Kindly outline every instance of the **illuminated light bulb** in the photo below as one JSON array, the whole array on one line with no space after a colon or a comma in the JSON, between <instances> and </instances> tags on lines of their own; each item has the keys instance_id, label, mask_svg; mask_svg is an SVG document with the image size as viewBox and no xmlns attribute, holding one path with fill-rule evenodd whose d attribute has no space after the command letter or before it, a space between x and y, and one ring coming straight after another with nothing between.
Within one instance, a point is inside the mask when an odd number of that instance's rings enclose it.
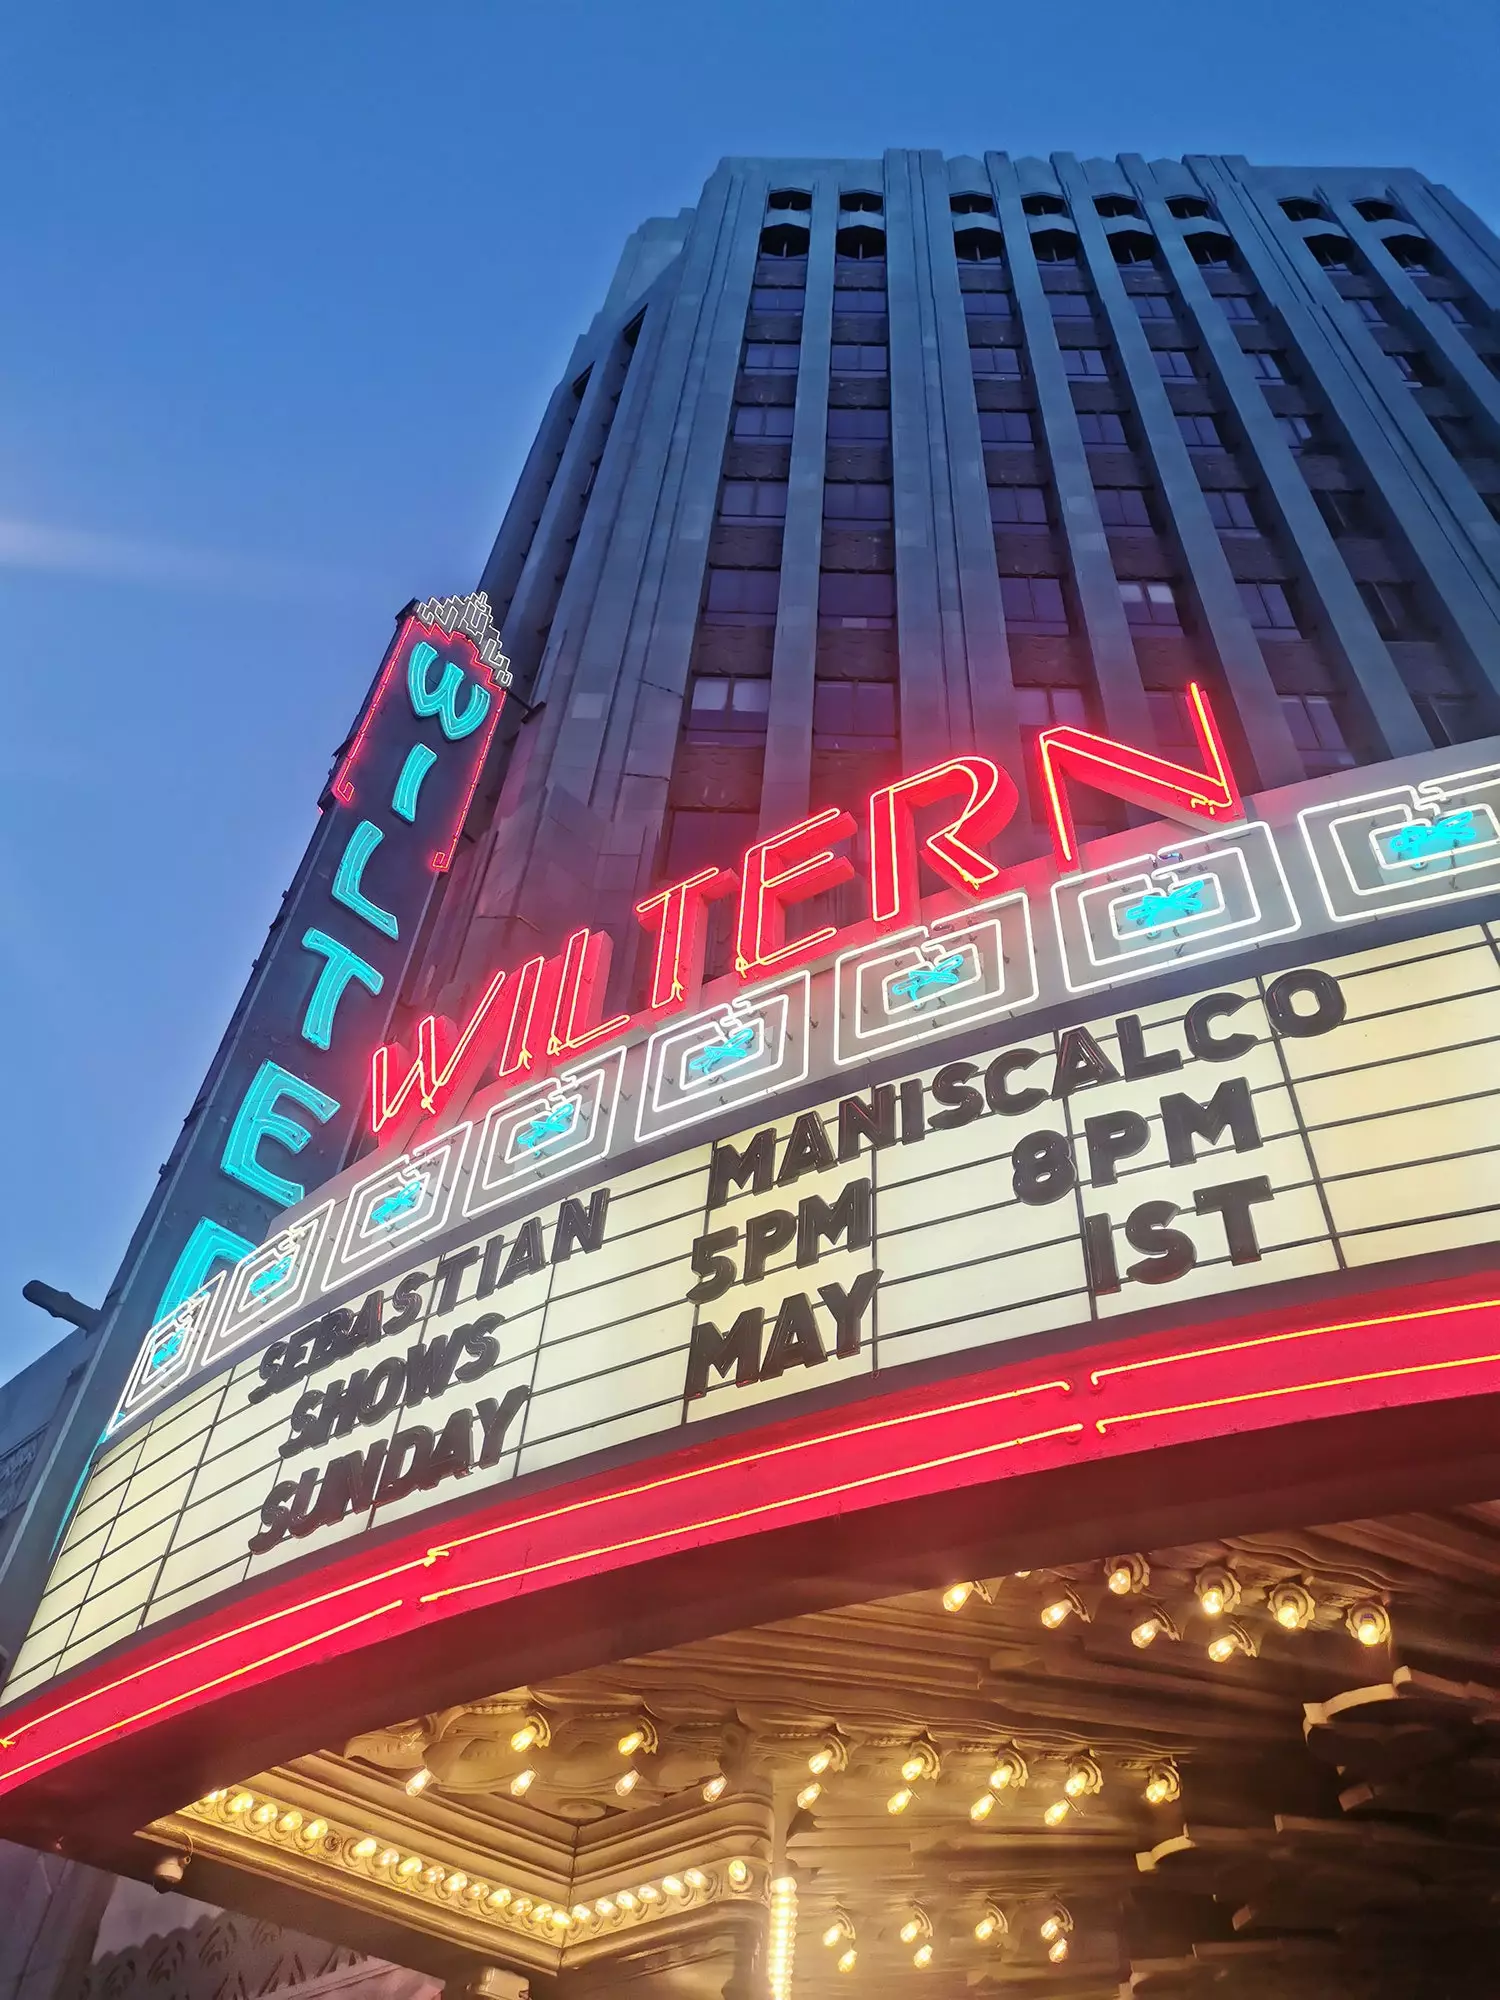
<instances>
[{"instance_id":1,"label":"illuminated light bulb","mask_svg":"<svg viewBox=\"0 0 1500 2000\"><path fill-rule=\"evenodd\" d=\"M489 1891L485 1898L487 1906L497 1909L505 1907L511 1900L511 1893L507 1888L498 1887Z\"/></svg>"},{"instance_id":2,"label":"illuminated light bulb","mask_svg":"<svg viewBox=\"0 0 1500 2000\"><path fill-rule=\"evenodd\" d=\"M559 1929L566 1929L572 1920L569 1911L555 1910L551 1914L550 1921L553 1927Z\"/></svg>"},{"instance_id":3,"label":"illuminated light bulb","mask_svg":"<svg viewBox=\"0 0 1500 2000\"><path fill-rule=\"evenodd\" d=\"M532 1911L533 1903L531 1897L521 1896L514 1899L513 1908L516 1916L524 1918Z\"/></svg>"},{"instance_id":4,"label":"illuminated light bulb","mask_svg":"<svg viewBox=\"0 0 1500 2000\"><path fill-rule=\"evenodd\" d=\"M533 1921L544 1926L550 1920L552 1913L552 1906L545 1902L536 1906L532 1913Z\"/></svg>"},{"instance_id":5,"label":"illuminated light bulb","mask_svg":"<svg viewBox=\"0 0 1500 2000\"><path fill-rule=\"evenodd\" d=\"M302 1828L301 1837L305 1843L310 1844L322 1839L328 1829L326 1820L315 1818Z\"/></svg>"},{"instance_id":6,"label":"illuminated light bulb","mask_svg":"<svg viewBox=\"0 0 1500 2000\"><path fill-rule=\"evenodd\" d=\"M684 1871L684 1878L690 1888L696 1891L701 1891L709 1887L709 1878L704 1872L696 1867L691 1867Z\"/></svg>"},{"instance_id":7,"label":"illuminated light bulb","mask_svg":"<svg viewBox=\"0 0 1500 2000\"><path fill-rule=\"evenodd\" d=\"M645 1732L638 1728L630 1731L619 1739L617 1747L620 1754L629 1757L642 1748L646 1740Z\"/></svg>"},{"instance_id":8,"label":"illuminated light bulb","mask_svg":"<svg viewBox=\"0 0 1500 2000\"><path fill-rule=\"evenodd\" d=\"M302 1816L299 1811L292 1809L284 1813L278 1821L278 1830L287 1833L295 1832L302 1825Z\"/></svg>"},{"instance_id":9,"label":"illuminated light bulb","mask_svg":"<svg viewBox=\"0 0 1500 2000\"><path fill-rule=\"evenodd\" d=\"M814 1805L822 1793L822 1786L815 1781L800 1789L796 1796L796 1803L799 1809L808 1810Z\"/></svg>"},{"instance_id":10,"label":"illuminated light bulb","mask_svg":"<svg viewBox=\"0 0 1500 2000\"><path fill-rule=\"evenodd\" d=\"M980 1823L992 1813L995 1803L994 1793L987 1791L974 1801L969 1808L969 1816L972 1822Z\"/></svg>"},{"instance_id":11,"label":"illuminated light bulb","mask_svg":"<svg viewBox=\"0 0 1500 2000\"><path fill-rule=\"evenodd\" d=\"M1068 1797L1074 1799L1097 1794L1102 1788L1103 1775L1098 1763L1089 1756L1079 1756L1070 1761L1064 1783L1064 1790Z\"/></svg>"},{"instance_id":12,"label":"illuminated light bulb","mask_svg":"<svg viewBox=\"0 0 1500 2000\"><path fill-rule=\"evenodd\" d=\"M437 1864L430 1864L423 1870L423 1879L430 1884L438 1882L443 1877L443 1868Z\"/></svg>"},{"instance_id":13,"label":"illuminated light bulb","mask_svg":"<svg viewBox=\"0 0 1500 2000\"><path fill-rule=\"evenodd\" d=\"M1052 1826L1060 1825L1071 1812L1071 1802L1065 1798L1053 1802L1046 1807L1043 1817L1045 1825Z\"/></svg>"},{"instance_id":14,"label":"illuminated light bulb","mask_svg":"<svg viewBox=\"0 0 1500 2000\"><path fill-rule=\"evenodd\" d=\"M1112 1559L1106 1564L1106 1585L1111 1594L1122 1597L1146 1589L1150 1578L1149 1563L1139 1554L1122 1556Z\"/></svg>"},{"instance_id":15,"label":"illuminated light bulb","mask_svg":"<svg viewBox=\"0 0 1500 2000\"><path fill-rule=\"evenodd\" d=\"M898 1934L900 1939L904 1943L911 1943L923 1935L924 1929L924 1923L920 1917L914 1916L901 1926Z\"/></svg>"},{"instance_id":16,"label":"illuminated light bulb","mask_svg":"<svg viewBox=\"0 0 1500 2000\"><path fill-rule=\"evenodd\" d=\"M681 1879L674 1875L668 1875L663 1878L662 1887L666 1893L676 1898L684 1897L687 1893L686 1885Z\"/></svg>"},{"instance_id":17,"label":"illuminated light bulb","mask_svg":"<svg viewBox=\"0 0 1500 2000\"><path fill-rule=\"evenodd\" d=\"M1027 1784L1028 1772L1024 1759L1014 1750L1001 1756L990 1776L989 1783L995 1790L1018 1789Z\"/></svg>"},{"instance_id":18,"label":"illuminated light bulb","mask_svg":"<svg viewBox=\"0 0 1500 2000\"><path fill-rule=\"evenodd\" d=\"M1181 1796L1180 1775L1174 1762L1168 1761L1150 1767L1144 1791L1145 1800L1153 1805L1173 1802Z\"/></svg>"},{"instance_id":19,"label":"illuminated light bulb","mask_svg":"<svg viewBox=\"0 0 1500 2000\"><path fill-rule=\"evenodd\" d=\"M825 1947L831 1948L842 1942L847 1934L842 1920L830 1926L823 1934L822 1941Z\"/></svg>"},{"instance_id":20,"label":"illuminated light bulb","mask_svg":"<svg viewBox=\"0 0 1500 2000\"><path fill-rule=\"evenodd\" d=\"M1069 1774L1064 1783L1064 1789L1069 1797L1075 1797L1082 1796L1087 1789L1087 1783L1081 1773L1074 1771Z\"/></svg>"},{"instance_id":21,"label":"illuminated light bulb","mask_svg":"<svg viewBox=\"0 0 1500 2000\"><path fill-rule=\"evenodd\" d=\"M1208 1657L1218 1663L1226 1662L1236 1650L1232 1639L1227 1635L1212 1642L1208 1648Z\"/></svg>"},{"instance_id":22,"label":"illuminated light bulb","mask_svg":"<svg viewBox=\"0 0 1500 2000\"><path fill-rule=\"evenodd\" d=\"M1374 1647L1387 1642L1391 1634L1390 1617L1384 1606L1373 1601L1366 1601L1351 1607L1346 1617L1346 1625L1349 1632L1364 1647Z\"/></svg>"},{"instance_id":23,"label":"illuminated light bulb","mask_svg":"<svg viewBox=\"0 0 1500 2000\"><path fill-rule=\"evenodd\" d=\"M904 1812L912 1801L913 1793L909 1787L903 1786L890 1796L885 1805L889 1814L898 1815Z\"/></svg>"},{"instance_id":24,"label":"illuminated light bulb","mask_svg":"<svg viewBox=\"0 0 1500 2000\"><path fill-rule=\"evenodd\" d=\"M1130 1594L1132 1587L1132 1576L1128 1568L1117 1567L1109 1571L1107 1578L1107 1586L1112 1594L1122 1596Z\"/></svg>"},{"instance_id":25,"label":"illuminated light bulb","mask_svg":"<svg viewBox=\"0 0 1500 2000\"><path fill-rule=\"evenodd\" d=\"M276 1818L276 1808L268 1803L258 1806L251 1816L254 1823L261 1825L267 1825Z\"/></svg>"},{"instance_id":26,"label":"illuminated light bulb","mask_svg":"<svg viewBox=\"0 0 1500 2000\"><path fill-rule=\"evenodd\" d=\"M1048 1957L1052 1963L1060 1963L1068 1957L1070 1947L1068 1937L1060 1936L1049 1946Z\"/></svg>"},{"instance_id":27,"label":"illuminated light bulb","mask_svg":"<svg viewBox=\"0 0 1500 2000\"><path fill-rule=\"evenodd\" d=\"M1039 1927L1040 1935L1044 1941L1052 1941L1066 1934L1071 1928L1072 1919L1066 1911L1059 1909L1050 1913Z\"/></svg>"},{"instance_id":28,"label":"illuminated light bulb","mask_svg":"<svg viewBox=\"0 0 1500 2000\"><path fill-rule=\"evenodd\" d=\"M795 1952L797 1920L797 1885L795 1877L787 1875L773 1879L770 1888L767 1964L766 1968L771 2000L790 2000Z\"/></svg>"},{"instance_id":29,"label":"illuminated light bulb","mask_svg":"<svg viewBox=\"0 0 1500 2000\"><path fill-rule=\"evenodd\" d=\"M974 1936L981 1942L986 1942L997 1936L1008 1934L1009 1924L1003 1912L994 1902L986 1903L984 1914L975 1928Z\"/></svg>"},{"instance_id":30,"label":"illuminated light bulb","mask_svg":"<svg viewBox=\"0 0 1500 2000\"><path fill-rule=\"evenodd\" d=\"M620 1909L628 1913L634 1910L637 1906L637 1898L629 1890L622 1890L617 1892L615 1900Z\"/></svg>"},{"instance_id":31,"label":"illuminated light bulb","mask_svg":"<svg viewBox=\"0 0 1500 2000\"><path fill-rule=\"evenodd\" d=\"M1041 1621L1048 1630L1058 1629L1075 1611L1075 1602L1070 1598L1061 1598L1051 1602L1043 1608L1040 1614Z\"/></svg>"},{"instance_id":32,"label":"illuminated light bulb","mask_svg":"<svg viewBox=\"0 0 1500 2000\"><path fill-rule=\"evenodd\" d=\"M514 1733L510 1740L510 1748L516 1752L523 1752L533 1746L538 1740L538 1731L535 1724L529 1722Z\"/></svg>"},{"instance_id":33,"label":"illuminated light bulb","mask_svg":"<svg viewBox=\"0 0 1500 2000\"><path fill-rule=\"evenodd\" d=\"M995 1934L998 1927L992 1917L986 1915L975 1927L974 1935L980 1942L986 1942Z\"/></svg>"},{"instance_id":34,"label":"illuminated light bulb","mask_svg":"<svg viewBox=\"0 0 1500 2000\"><path fill-rule=\"evenodd\" d=\"M943 1592L942 1600L943 1608L953 1614L962 1610L969 1600L975 1589L974 1583L965 1581L951 1585Z\"/></svg>"},{"instance_id":35,"label":"illuminated light bulb","mask_svg":"<svg viewBox=\"0 0 1500 2000\"><path fill-rule=\"evenodd\" d=\"M617 1794L621 1796L627 1796L638 1786L640 1773L632 1769L623 1774L616 1782L614 1788Z\"/></svg>"},{"instance_id":36,"label":"illuminated light bulb","mask_svg":"<svg viewBox=\"0 0 1500 2000\"><path fill-rule=\"evenodd\" d=\"M509 1790L514 1797L523 1797L534 1784L537 1774L535 1770L529 1767L516 1774L510 1782Z\"/></svg>"},{"instance_id":37,"label":"illuminated light bulb","mask_svg":"<svg viewBox=\"0 0 1500 2000\"><path fill-rule=\"evenodd\" d=\"M837 1962L837 1970L841 1973L848 1973L854 1971L857 1961L857 1952L851 1947L842 1954Z\"/></svg>"},{"instance_id":38,"label":"illuminated light bulb","mask_svg":"<svg viewBox=\"0 0 1500 2000\"><path fill-rule=\"evenodd\" d=\"M237 1815L247 1812L254 1803L253 1795L246 1792L240 1792L230 1800L227 1810L230 1814Z\"/></svg>"},{"instance_id":39,"label":"illuminated light bulb","mask_svg":"<svg viewBox=\"0 0 1500 2000\"><path fill-rule=\"evenodd\" d=\"M833 1760L833 1754L831 1750L823 1748L811 1755L808 1760L808 1769L814 1776L820 1776L828 1770Z\"/></svg>"},{"instance_id":40,"label":"illuminated light bulb","mask_svg":"<svg viewBox=\"0 0 1500 2000\"><path fill-rule=\"evenodd\" d=\"M913 1963L916 1967L925 1969L933 1960L933 1947L931 1943L924 1943L913 1953Z\"/></svg>"},{"instance_id":41,"label":"illuminated light bulb","mask_svg":"<svg viewBox=\"0 0 1500 2000\"><path fill-rule=\"evenodd\" d=\"M750 1879L750 1866L745 1860L737 1858L730 1861L726 1872L731 1883L737 1887L744 1887Z\"/></svg>"},{"instance_id":42,"label":"illuminated light bulb","mask_svg":"<svg viewBox=\"0 0 1500 2000\"><path fill-rule=\"evenodd\" d=\"M1227 1568L1212 1566L1201 1571L1195 1581L1195 1590L1200 1609L1206 1617L1217 1618L1234 1609L1240 1600L1240 1587L1237 1579Z\"/></svg>"},{"instance_id":43,"label":"illuminated light bulb","mask_svg":"<svg viewBox=\"0 0 1500 2000\"><path fill-rule=\"evenodd\" d=\"M408 1856L402 1859L397 1866L396 1873L403 1878L409 1878L420 1872L423 1865L418 1857Z\"/></svg>"},{"instance_id":44,"label":"illuminated light bulb","mask_svg":"<svg viewBox=\"0 0 1500 2000\"><path fill-rule=\"evenodd\" d=\"M357 1859L366 1859L372 1856L377 1852L379 1844L375 1837L367 1836L356 1843L352 1850L353 1857Z\"/></svg>"},{"instance_id":45,"label":"illuminated light bulb","mask_svg":"<svg viewBox=\"0 0 1500 2000\"><path fill-rule=\"evenodd\" d=\"M908 1782L913 1782L923 1777L926 1767L925 1760L919 1757L911 1757L904 1761L901 1767L901 1777Z\"/></svg>"},{"instance_id":46,"label":"illuminated light bulb","mask_svg":"<svg viewBox=\"0 0 1500 2000\"><path fill-rule=\"evenodd\" d=\"M387 1847L378 1854L376 1865L382 1867L391 1867L399 1858L398 1850Z\"/></svg>"},{"instance_id":47,"label":"illuminated light bulb","mask_svg":"<svg viewBox=\"0 0 1500 2000\"><path fill-rule=\"evenodd\" d=\"M1254 1658L1258 1648L1242 1626L1233 1623L1211 1642L1207 1649L1209 1660L1221 1664L1238 1654Z\"/></svg>"},{"instance_id":48,"label":"illuminated light bulb","mask_svg":"<svg viewBox=\"0 0 1500 2000\"><path fill-rule=\"evenodd\" d=\"M720 1775L707 1782L702 1789L702 1796L705 1802L714 1803L722 1796L727 1786L727 1777Z\"/></svg>"},{"instance_id":49,"label":"illuminated light bulb","mask_svg":"<svg viewBox=\"0 0 1500 2000\"><path fill-rule=\"evenodd\" d=\"M600 1918L607 1918L615 1914L616 1908L615 1902L607 1897L602 1897L595 1902L594 1911Z\"/></svg>"},{"instance_id":50,"label":"illuminated light bulb","mask_svg":"<svg viewBox=\"0 0 1500 2000\"><path fill-rule=\"evenodd\" d=\"M444 1883L445 1892L449 1894L456 1894L460 1892L467 1886L468 1877L461 1872L454 1872L447 1877Z\"/></svg>"},{"instance_id":51,"label":"illuminated light bulb","mask_svg":"<svg viewBox=\"0 0 1500 2000\"><path fill-rule=\"evenodd\" d=\"M425 1789L431 1779L432 1774L424 1765L406 1781L405 1790L409 1796L416 1796Z\"/></svg>"},{"instance_id":52,"label":"illuminated light bulb","mask_svg":"<svg viewBox=\"0 0 1500 2000\"><path fill-rule=\"evenodd\" d=\"M660 1891L654 1884L646 1883L641 1886L638 1892L641 1902L648 1905L660 1900Z\"/></svg>"},{"instance_id":53,"label":"illuminated light bulb","mask_svg":"<svg viewBox=\"0 0 1500 2000\"><path fill-rule=\"evenodd\" d=\"M1142 1621L1133 1628L1130 1635L1132 1644L1139 1649L1144 1649L1150 1646L1162 1631L1161 1623L1155 1616Z\"/></svg>"}]
</instances>

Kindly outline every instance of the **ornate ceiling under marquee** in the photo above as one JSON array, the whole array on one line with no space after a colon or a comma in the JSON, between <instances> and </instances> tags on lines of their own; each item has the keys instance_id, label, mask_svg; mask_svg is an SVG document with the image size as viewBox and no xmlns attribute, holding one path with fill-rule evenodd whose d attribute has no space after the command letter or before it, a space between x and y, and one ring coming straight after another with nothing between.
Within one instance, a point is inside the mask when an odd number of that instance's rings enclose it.
<instances>
[{"instance_id":1,"label":"ornate ceiling under marquee","mask_svg":"<svg viewBox=\"0 0 1500 2000\"><path fill-rule=\"evenodd\" d=\"M682 2000L835 2000L838 1995L1048 1995L1058 2000L1215 1999L1383 2000L1492 1991L1500 1957L1500 1503L1122 1555L793 1618L401 1721L215 1792L147 1830L147 1836L328 1899L327 1929L371 1917L406 1937L408 1963L456 1947L486 1994L682 1996Z\"/></svg>"}]
</instances>

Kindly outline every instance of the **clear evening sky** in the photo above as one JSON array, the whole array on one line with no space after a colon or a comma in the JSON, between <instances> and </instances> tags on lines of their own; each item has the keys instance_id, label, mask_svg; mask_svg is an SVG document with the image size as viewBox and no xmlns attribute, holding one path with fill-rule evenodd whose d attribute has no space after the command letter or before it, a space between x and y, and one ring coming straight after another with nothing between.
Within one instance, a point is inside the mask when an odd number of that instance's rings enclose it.
<instances>
[{"instance_id":1,"label":"clear evening sky","mask_svg":"<svg viewBox=\"0 0 1500 2000\"><path fill-rule=\"evenodd\" d=\"M0 427L0 590L5 706L0 738L0 991L9 1165L0 1180L0 1378L64 1331L18 1296L31 1275L98 1300L153 1184L308 834L327 763L407 598L472 588L544 403L637 221L687 205L721 154L876 155L892 144L970 153L1241 152L1262 163L1413 164L1500 223L1500 16L1493 0L1283 0L1218 6L1159 0L964 4L964 0L675 0L507 5L491 0L264 0L256 6L13 0L0 34Z\"/></svg>"}]
</instances>

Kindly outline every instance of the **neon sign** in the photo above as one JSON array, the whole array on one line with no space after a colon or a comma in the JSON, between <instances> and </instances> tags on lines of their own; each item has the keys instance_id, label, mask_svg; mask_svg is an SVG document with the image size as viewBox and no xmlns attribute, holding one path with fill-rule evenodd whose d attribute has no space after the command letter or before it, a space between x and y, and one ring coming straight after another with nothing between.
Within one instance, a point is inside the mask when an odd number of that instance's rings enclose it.
<instances>
[{"instance_id":1,"label":"neon sign","mask_svg":"<svg viewBox=\"0 0 1500 2000\"><path fill-rule=\"evenodd\" d=\"M841 940L840 927L828 921L794 930L796 908L854 878L856 864L838 848L856 834L856 820L843 808L829 807L748 847L737 871L708 866L639 902L634 914L655 943L644 1015L598 1016L612 953L609 936L585 929L572 933L560 954L494 973L462 1027L430 1015L417 1024L415 1056L394 1043L375 1049L370 1068L370 1124L375 1134L397 1142L468 1094L487 1073L500 1081L615 1041L642 1022L690 1010L702 985L707 904L737 891L734 966L741 981L758 981L822 955ZM878 932L914 922L920 913L923 861L947 885L972 898L990 895L1004 882L1006 870L981 849L1011 822L1020 800L1016 783L996 762L981 755L963 754L876 790L867 802L869 914ZM1065 870L1077 867L1068 784L1077 781L1192 824L1237 818L1243 810L1207 696L1194 684L1188 703L1208 771L1203 773L1072 727L1042 731L1038 741L1040 783L1057 852ZM967 962L951 946L919 957L890 988L890 997L913 1007L961 986ZM684 1080L701 1082L749 1061L758 1046L740 1027L701 1042L687 1058ZM1191 885L1146 894L1126 923L1150 934L1201 909ZM936 807L951 815L924 832L917 815Z\"/></svg>"}]
</instances>

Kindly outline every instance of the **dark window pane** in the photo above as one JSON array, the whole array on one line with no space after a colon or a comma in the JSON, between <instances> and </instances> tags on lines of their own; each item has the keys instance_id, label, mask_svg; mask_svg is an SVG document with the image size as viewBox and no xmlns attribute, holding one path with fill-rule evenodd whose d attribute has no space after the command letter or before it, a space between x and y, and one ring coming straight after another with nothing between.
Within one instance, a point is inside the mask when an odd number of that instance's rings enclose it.
<instances>
[{"instance_id":1,"label":"dark window pane","mask_svg":"<svg viewBox=\"0 0 1500 2000\"><path fill-rule=\"evenodd\" d=\"M1096 493L1101 519L1106 526L1150 528L1152 524L1145 494L1137 488L1098 488Z\"/></svg>"},{"instance_id":2,"label":"dark window pane","mask_svg":"<svg viewBox=\"0 0 1500 2000\"><path fill-rule=\"evenodd\" d=\"M752 342L746 342L744 364L746 372L796 372L801 350L797 344L786 342Z\"/></svg>"},{"instance_id":3,"label":"dark window pane","mask_svg":"<svg viewBox=\"0 0 1500 2000\"><path fill-rule=\"evenodd\" d=\"M710 567L704 615L707 622L765 624L774 623L779 590L780 572L776 570L750 570Z\"/></svg>"},{"instance_id":4,"label":"dark window pane","mask_svg":"<svg viewBox=\"0 0 1500 2000\"><path fill-rule=\"evenodd\" d=\"M877 442L890 441L890 415L887 409L852 409L833 407L828 410L827 436L830 441L857 442Z\"/></svg>"},{"instance_id":5,"label":"dark window pane","mask_svg":"<svg viewBox=\"0 0 1500 2000\"><path fill-rule=\"evenodd\" d=\"M1127 441L1123 421L1119 415L1112 413L1081 412L1078 418L1080 434L1085 445L1108 446L1124 446Z\"/></svg>"},{"instance_id":6,"label":"dark window pane","mask_svg":"<svg viewBox=\"0 0 1500 2000\"><path fill-rule=\"evenodd\" d=\"M1064 635L1069 630L1060 580L1048 577L1001 577L1000 584L1003 609L1007 626L1016 631L1058 635Z\"/></svg>"},{"instance_id":7,"label":"dark window pane","mask_svg":"<svg viewBox=\"0 0 1500 2000\"><path fill-rule=\"evenodd\" d=\"M1061 351L1065 372L1069 377L1102 379L1107 377L1107 368L1104 354L1101 350L1088 348L1066 348Z\"/></svg>"},{"instance_id":8,"label":"dark window pane","mask_svg":"<svg viewBox=\"0 0 1500 2000\"><path fill-rule=\"evenodd\" d=\"M891 626L895 611L895 578L888 572L866 572L858 573L824 572L820 575L819 598L819 616L822 621L835 626L884 628Z\"/></svg>"},{"instance_id":9,"label":"dark window pane","mask_svg":"<svg viewBox=\"0 0 1500 2000\"><path fill-rule=\"evenodd\" d=\"M1032 418L1026 411L979 411L979 424L981 440L986 444L1004 444L1029 445L1033 443Z\"/></svg>"},{"instance_id":10,"label":"dark window pane","mask_svg":"<svg viewBox=\"0 0 1500 2000\"><path fill-rule=\"evenodd\" d=\"M834 481L827 484L824 491L824 516L831 521L870 522L888 522L892 516L892 487L887 483Z\"/></svg>"},{"instance_id":11,"label":"dark window pane","mask_svg":"<svg viewBox=\"0 0 1500 2000\"><path fill-rule=\"evenodd\" d=\"M971 349L971 365L973 374L999 376L1014 379L1019 378L1022 372L1021 359L1018 348L1005 346L979 346Z\"/></svg>"},{"instance_id":12,"label":"dark window pane","mask_svg":"<svg viewBox=\"0 0 1500 2000\"><path fill-rule=\"evenodd\" d=\"M744 405L736 407L733 430L736 439L791 439L794 413L792 406L775 406Z\"/></svg>"},{"instance_id":13,"label":"dark window pane","mask_svg":"<svg viewBox=\"0 0 1500 2000\"><path fill-rule=\"evenodd\" d=\"M751 310L772 313L802 313L805 305L805 291L801 289L756 286L751 292Z\"/></svg>"},{"instance_id":14,"label":"dark window pane","mask_svg":"<svg viewBox=\"0 0 1500 2000\"><path fill-rule=\"evenodd\" d=\"M1022 486L1002 486L989 488L990 518L995 525L1022 524L1046 525L1047 517L1045 495L1040 488Z\"/></svg>"}]
</instances>

